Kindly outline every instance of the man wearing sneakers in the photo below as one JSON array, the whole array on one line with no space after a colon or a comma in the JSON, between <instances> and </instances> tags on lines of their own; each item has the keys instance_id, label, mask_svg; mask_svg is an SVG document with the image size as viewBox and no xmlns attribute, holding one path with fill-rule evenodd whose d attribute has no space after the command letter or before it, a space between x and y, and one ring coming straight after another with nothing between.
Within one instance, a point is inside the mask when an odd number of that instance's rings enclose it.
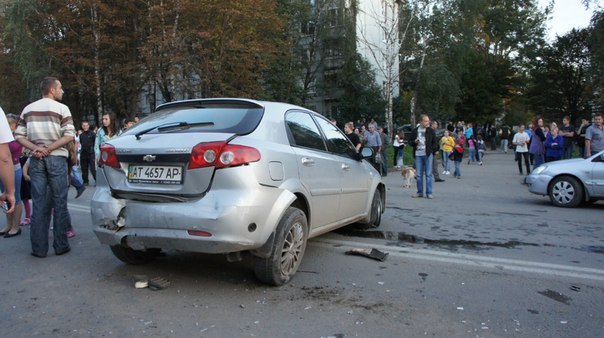
<instances>
[{"instance_id":1,"label":"man wearing sneakers","mask_svg":"<svg viewBox=\"0 0 604 338\"><path fill-rule=\"evenodd\" d=\"M432 191L432 167L434 154L438 152L438 141L434 130L430 126L430 120L428 116L423 113L420 117L420 124L413 131L411 139L415 161L417 188L417 193L414 197L424 197L424 175L425 177L426 185L425 189L426 197L430 199L433 198Z\"/></svg>"}]
</instances>

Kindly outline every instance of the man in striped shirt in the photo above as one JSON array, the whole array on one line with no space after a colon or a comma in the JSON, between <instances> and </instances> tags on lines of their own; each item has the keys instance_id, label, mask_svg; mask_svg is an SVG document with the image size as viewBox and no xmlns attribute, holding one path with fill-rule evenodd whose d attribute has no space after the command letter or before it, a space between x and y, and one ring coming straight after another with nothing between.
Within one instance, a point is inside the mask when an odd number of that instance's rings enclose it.
<instances>
[{"instance_id":1,"label":"man in striped shirt","mask_svg":"<svg viewBox=\"0 0 604 338\"><path fill-rule=\"evenodd\" d=\"M34 102L25 107L15 133L15 138L24 146L31 150L29 173L31 180L31 192L33 203L33 209L30 226L30 237L32 248L32 255L36 257L46 257L48 250L48 235L51 208L54 208L53 215L55 219L53 233L53 247L56 255L61 255L71 251L66 233L68 223L67 198L68 187L67 172L67 163L68 151L66 145L73 140L75 133L72 116L68 107L60 102L64 92L60 81L53 77L45 77L41 83L42 99Z\"/></svg>"}]
</instances>

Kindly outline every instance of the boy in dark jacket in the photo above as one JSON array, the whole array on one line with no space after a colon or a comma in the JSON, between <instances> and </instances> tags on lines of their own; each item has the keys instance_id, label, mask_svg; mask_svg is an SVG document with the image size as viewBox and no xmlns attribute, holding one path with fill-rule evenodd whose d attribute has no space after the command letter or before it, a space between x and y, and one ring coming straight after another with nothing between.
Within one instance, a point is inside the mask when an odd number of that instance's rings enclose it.
<instances>
[{"instance_id":1,"label":"boy in dark jacket","mask_svg":"<svg viewBox=\"0 0 604 338\"><path fill-rule=\"evenodd\" d=\"M454 176L458 179L460 179L461 175L461 163L463 159L464 149L459 143L460 142L456 142L456 144L450 156L450 158L454 161L455 167Z\"/></svg>"}]
</instances>

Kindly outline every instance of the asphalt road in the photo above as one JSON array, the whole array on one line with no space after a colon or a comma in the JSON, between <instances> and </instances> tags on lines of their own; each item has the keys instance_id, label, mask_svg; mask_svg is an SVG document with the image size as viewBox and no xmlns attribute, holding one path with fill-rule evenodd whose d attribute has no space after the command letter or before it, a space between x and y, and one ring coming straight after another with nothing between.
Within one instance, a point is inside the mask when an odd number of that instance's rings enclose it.
<instances>
[{"instance_id":1,"label":"asphalt road","mask_svg":"<svg viewBox=\"0 0 604 338\"><path fill-rule=\"evenodd\" d=\"M26 227L22 236L0 240L0 336L5 337L394 337L604 337L604 256L603 203L576 209L555 208L546 198L530 194L518 174L511 154L488 154L483 166L463 164L461 180L445 176L446 182L435 183L434 199L413 199L414 189L402 189L402 179L395 171L385 178L388 187L387 208L380 228L363 230L353 226L311 240L300 270L290 284L279 288L265 286L255 281L250 260L227 264L224 257L169 251L150 265L138 266L125 265L113 257L109 249L99 244L91 230L88 204L94 188L89 188L80 199L74 200L75 191L70 192L70 209L77 236L71 240L72 250L69 254L38 259L30 256L29 231ZM131 278L138 274L169 279L172 285L164 290L134 289ZM351 248L376 248L389 254L385 262L344 254Z\"/></svg>"}]
</instances>

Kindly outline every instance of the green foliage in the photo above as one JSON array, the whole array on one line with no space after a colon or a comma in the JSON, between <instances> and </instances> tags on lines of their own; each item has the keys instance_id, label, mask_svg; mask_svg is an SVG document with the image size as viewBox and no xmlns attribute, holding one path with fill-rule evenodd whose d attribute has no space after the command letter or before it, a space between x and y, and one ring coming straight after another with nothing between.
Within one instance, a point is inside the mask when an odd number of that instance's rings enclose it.
<instances>
[{"instance_id":1,"label":"green foliage","mask_svg":"<svg viewBox=\"0 0 604 338\"><path fill-rule=\"evenodd\" d=\"M593 15L590 27L590 35L589 39L590 53L590 73L592 90L594 94L593 103L594 106L601 111L604 109L604 10L600 10Z\"/></svg>"},{"instance_id":2,"label":"green foliage","mask_svg":"<svg viewBox=\"0 0 604 338\"><path fill-rule=\"evenodd\" d=\"M422 77L416 89L419 93L419 100L418 104L421 106L421 110L432 113L432 118L440 120L447 120L453 117L455 113L455 105L460 99L460 91L459 84L455 75L448 68L445 64L428 64L422 71Z\"/></svg>"},{"instance_id":3,"label":"green foliage","mask_svg":"<svg viewBox=\"0 0 604 338\"><path fill-rule=\"evenodd\" d=\"M590 85L589 70L590 64L589 41L589 32L586 28L581 30L574 30L563 36L558 37L552 46L544 48L538 65L532 73L532 81L528 93L532 109L547 120L554 121L560 121L564 115L570 115L573 122L579 117L587 117L591 112L591 107L589 103L593 98L593 90Z\"/></svg>"},{"instance_id":4,"label":"green foliage","mask_svg":"<svg viewBox=\"0 0 604 338\"><path fill-rule=\"evenodd\" d=\"M404 94L416 92L419 110L441 119L455 119L481 123L492 122L509 111L511 99L523 94L522 89L526 70L532 66L531 61L544 43L544 24L548 10L540 12L537 0L453 0L439 1L417 0L404 3L402 13L406 23L402 31L407 32L401 48L402 58L402 90Z\"/></svg>"},{"instance_id":5,"label":"green foliage","mask_svg":"<svg viewBox=\"0 0 604 338\"><path fill-rule=\"evenodd\" d=\"M288 40L283 38L284 27L282 18L277 15L275 2L270 0L239 1L183 0L112 1L104 0L55 0L35 1L11 0L6 15L6 33L2 41L12 49L3 48L0 66L10 67L10 62L3 62L9 55L17 62L16 76L22 78L31 89L27 99L32 100L40 96L37 84L44 75L56 75L66 88L65 102L71 109L76 119L96 114L98 110L116 112L119 117L132 116L138 112L143 87L147 90L149 103L153 105L160 92L164 101L205 96L278 97L292 98L298 94L293 83L275 75L292 61L289 53L278 53L279 50L288 50ZM282 88L292 88L283 95L279 94ZM1 69L0 73L8 75L8 70Z\"/></svg>"},{"instance_id":6,"label":"green foliage","mask_svg":"<svg viewBox=\"0 0 604 338\"><path fill-rule=\"evenodd\" d=\"M114 111L121 117L137 114L141 99L154 106L158 97L168 100L215 96L235 96L284 101L308 106L311 95L331 99L332 110L325 112L341 121L382 116L386 106L381 86L376 84L374 70L357 53L355 1L350 2L350 8L334 17L332 9L345 3L339 0L309 2L285 0L142 0L117 2L106 0L8 0L0 20L0 77L5 85L0 88L0 99L5 110L14 112L40 96L38 84L42 76L53 75L61 79L66 89L65 99L76 119L94 115L100 111ZM536 0L412 0L400 2L400 97L394 99L394 122L399 125L411 121L410 99L415 96L417 109L438 119L485 123L501 118L511 126L538 113L556 121L564 114L583 115L602 108L604 81L604 13L596 12L588 29L569 33L548 46L544 41L544 23L551 7L541 11Z\"/></svg>"},{"instance_id":7,"label":"green foliage","mask_svg":"<svg viewBox=\"0 0 604 338\"><path fill-rule=\"evenodd\" d=\"M360 118L364 118L368 120L373 117L378 121L385 109L386 104L381 94L380 89L374 81L375 75L372 71L368 62L360 57L357 53L354 57L347 61L341 74L340 85L343 89L344 93L339 102L339 106L340 110L337 119L344 121L354 121Z\"/></svg>"}]
</instances>

